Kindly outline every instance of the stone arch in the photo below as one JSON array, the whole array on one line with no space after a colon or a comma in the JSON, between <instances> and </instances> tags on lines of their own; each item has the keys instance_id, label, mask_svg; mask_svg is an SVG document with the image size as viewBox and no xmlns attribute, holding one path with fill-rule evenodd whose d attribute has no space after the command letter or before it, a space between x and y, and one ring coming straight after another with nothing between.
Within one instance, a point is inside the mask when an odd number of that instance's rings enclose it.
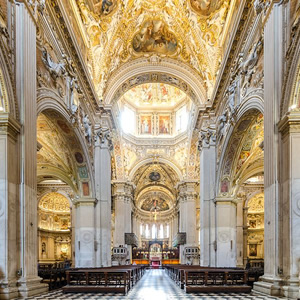
<instances>
[{"instance_id":1,"label":"stone arch","mask_svg":"<svg viewBox=\"0 0 300 300\"><path fill-rule=\"evenodd\" d=\"M200 77L189 67L172 59L166 59L162 60L158 59L154 56L155 59L147 58L142 58L126 63L112 75L107 84L106 90L104 94L103 100L105 104L112 105L117 102L122 95L131 88L144 83L157 82L164 83L175 86L183 91L192 99L196 106L204 106L207 98L206 90Z\"/></svg>"},{"instance_id":2,"label":"stone arch","mask_svg":"<svg viewBox=\"0 0 300 300\"><path fill-rule=\"evenodd\" d=\"M51 174L62 180L70 185L74 190L77 194L81 192L82 195L84 188L82 184L84 182L88 182L89 195L91 198L94 194L94 180L91 163L89 150L86 143L84 138L81 133L79 129L72 126L70 113L66 108L62 100L56 93L49 89L45 89L47 90L39 94L38 99L38 103L37 110L38 116L48 112L52 112L61 118L67 125L70 130L70 136L66 137L68 140L72 139L73 143L75 141L83 157L83 165L77 161L74 157L75 154L73 152L72 158L72 162L76 165L77 175L76 181L78 181L78 188L71 178L59 170L59 168L51 167L47 167L47 171L38 170L38 176L41 176L46 173ZM79 168L86 166L88 175L86 180L80 180Z\"/></svg>"},{"instance_id":3,"label":"stone arch","mask_svg":"<svg viewBox=\"0 0 300 300\"><path fill-rule=\"evenodd\" d=\"M255 106L251 106L251 98L245 102L244 106L239 107L237 114L237 121L235 126L231 126L226 137L222 148L224 149L221 154L219 163L219 167L217 175L217 194L223 193L228 196L231 192L232 197L232 192L236 192L238 189L233 189L233 176L237 170L237 157L236 148L239 155L240 155L247 136L246 136L249 131L249 129L254 123L253 112L256 116L256 121L259 115L262 119L260 122L263 122L263 118L262 103L256 97ZM240 176L244 177L245 174L242 169ZM236 186L238 186L240 182L236 182ZM225 192L227 186L228 190Z\"/></svg>"},{"instance_id":4,"label":"stone arch","mask_svg":"<svg viewBox=\"0 0 300 300\"><path fill-rule=\"evenodd\" d=\"M68 199L68 201L70 205L71 208L73 206L73 202L69 194L64 191L59 189L60 190L55 191L55 193L61 194L63 196ZM53 191L50 189L48 189L44 191L38 196L37 201L37 205L39 205L40 200L45 196L48 194L52 193Z\"/></svg>"},{"instance_id":5,"label":"stone arch","mask_svg":"<svg viewBox=\"0 0 300 300\"><path fill-rule=\"evenodd\" d=\"M3 100L4 112L8 113L16 119L20 118L19 117L18 105L17 104L14 86L14 84L10 70L8 68L9 64L4 53L3 53L1 49L0 50L0 97L4 99Z\"/></svg>"},{"instance_id":6,"label":"stone arch","mask_svg":"<svg viewBox=\"0 0 300 300\"><path fill-rule=\"evenodd\" d=\"M300 32L298 29L298 34L294 35L299 37L294 46L290 51L290 55L291 57L290 62L287 68L288 72L286 79L284 83L281 106L281 118L287 113L292 110L299 110L300 106Z\"/></svg>"},{"instance_id":7,"label":"stone arch","mask_svg":"<svg viewBox=\"0 0 300 300\"><path fill-rule=\"evenodd\" d=\"M129 181L133 181L133 179L138 169L145 165L149 164L153 162L153 158L146 158L135 165L132 169L129 174ZM170 160L163 158L159 157L159 162L167 165L171 167L177 175L180 181L184 180L183 179L183 175L179 168L172 162Z\"/></svg>"}]
</instances>

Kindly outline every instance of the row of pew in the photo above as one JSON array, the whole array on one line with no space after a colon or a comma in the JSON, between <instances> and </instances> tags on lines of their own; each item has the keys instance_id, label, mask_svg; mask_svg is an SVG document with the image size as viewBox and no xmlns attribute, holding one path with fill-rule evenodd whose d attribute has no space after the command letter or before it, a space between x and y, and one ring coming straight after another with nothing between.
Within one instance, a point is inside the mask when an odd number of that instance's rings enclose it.
<instances>
[{"instance_id":1,"label":"row of pew","mask_svg":"<svg viewBox=\"0 0 300 300\"><path fill-rule=\"evenodd\" d=\"M67 284L63 288L63 293L90 292L113 293L121 293L126 294L141 278L144 274L146 267L145 265L126 265L122 266L115 266L103 268L76 268L70 269L66 271L66 276Z\"/></svg>"},{"instance_id":2,"label":"row of pew","mask_svg":"<svg viewBox=\"0 0 300 300\"><path fill-rule=\"evenodd\" d=\"M231 269L221 268L214 268L197 266L179 265L164 265L165 270L170 277L172 279L183 289L188 293L207 292L212 292L249 293L252 288L248 283L248 271L246 270L235 268Z\"/></svg>"},{"instance_id":3,"label":"row of pew","mask_svg":"<svg viewBox=\"0 0 300 300\"><path fill-rule=\"evenodd\" d=\"M47 283L49 287L49 290L60 288L66 284L66 270L70 267L70 263L68 262L59 262L55 263L47 263L39 264L38 267L38 276L42 278L42 283Z\"/></svg>"}]
</instances>

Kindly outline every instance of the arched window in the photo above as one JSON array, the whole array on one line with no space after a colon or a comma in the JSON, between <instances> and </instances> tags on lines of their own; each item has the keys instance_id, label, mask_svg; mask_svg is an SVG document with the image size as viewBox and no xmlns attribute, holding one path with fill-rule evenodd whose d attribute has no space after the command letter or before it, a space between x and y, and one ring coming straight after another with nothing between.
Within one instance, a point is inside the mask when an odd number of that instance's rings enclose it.
<instances>
[{"instance_id":1,"label":"arched window","mask_svg":"<svg viewBox=\"0 0 300 300\"><path fill-rule=\"evenodd\" d=\"M166 228L166 238L169 238L170 234L169 229L170 231L169 225L169 223Z\"/></svg>"},{"instance_id":2,"label":"arched window","mask_svg":"<svg viewBox=\"0 0 300 300\"><path fill-rule=\"evenodd\" d=\"M156 233L157 229L155 224L153 224L152 227L152 239L155 239L156 237Z\"/></svg>"},{"instance_id":3,"label":"arched window","mask_svg":"<svg viewBox=\"0 0 300 300\"><path fill-rule=\"evenodd\" d=\"M163 239L164 238L164 234L163 229L164 229L162 224L160 225L159 234L159 238Z\"/></svg>"},{"instance_id":4,"label":"arched window","mask_svg":"<svg viewBox=\"0 0 300 300\"><path fill-rule=\"evenodd\" d=\"M145 235L146 238L149 238L150 236L149 226L150 225L146 224Z\"/></svg>"}]
</instances>

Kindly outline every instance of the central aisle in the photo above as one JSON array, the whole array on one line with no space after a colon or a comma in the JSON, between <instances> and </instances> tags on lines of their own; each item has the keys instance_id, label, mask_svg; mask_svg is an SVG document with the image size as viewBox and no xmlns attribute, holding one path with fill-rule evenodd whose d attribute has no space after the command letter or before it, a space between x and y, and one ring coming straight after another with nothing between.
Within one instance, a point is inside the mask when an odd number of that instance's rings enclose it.
<instances>
[{"instance_id":1,"label":"central aisle","mask_svg":"<svg viewBox=\"0 0 300 300\"><path fill-rule=\"evenodd\" d=\"M128 300L174 300L178 299L181 300L204 299L202 300L211 299L252 299L279 299L274 297L256 296L252 296L248 294L216 294L212 293L208 294L187 294L176 285L168 276L164 270L154 269L156 270L147 270L145 274L141 279L126 296L117 294L95 294L89 293L67 294L63 294L61 290L52 291L47 294L29 298L26 299L37 300L46 299L48 300L61 299L65 300L70 299L84 299L88 300L93 299Z\"/></svg>"},{"instance_id":2,"label":"central aisle","mask_svg":"<svg viewBox=\"0 0 300 300\"><path fill-rule=\"evenodd\" d=\"M153 300L184 299L185 296L187 296L185 292L178 287L169 277L164 270L158 269L154 269L152 270L148 270L132 291L129 292L128 297L130 299Z\"/></svg>"}]
</instances>

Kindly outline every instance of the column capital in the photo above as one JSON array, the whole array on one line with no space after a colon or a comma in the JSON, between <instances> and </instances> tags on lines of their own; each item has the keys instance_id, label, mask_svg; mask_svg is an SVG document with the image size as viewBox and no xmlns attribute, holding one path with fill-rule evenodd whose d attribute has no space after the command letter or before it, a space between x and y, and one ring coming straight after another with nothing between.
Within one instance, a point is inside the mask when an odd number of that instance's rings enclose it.
<instances>
[{"instance_id":1,"label":"column capital","mask_svg":"<svg viewBox=\"0 0 300 300\"><path fill-rule=\"evenodd\" d=\"M197 181L190 181L186 182L179 182L176 187L179 191L179 198L183 201L194 201L199 194L198 188L199 186L199 182Z\"/></svg>"},{"instance_id":2,"label":"column capital","mask_svg":"<svg viewBox=\"0 0 300 300\"><path fill-rule=\"evenodd\" d=\"M129 200L133 200L133 191L135 187L135 186L132 182L118 181L114 181L112 182L113 188L113 197L117 200L123 200L129 202L131 201Z\"/></svg>"},{"instance_id":3,"label":"column capital","mask_svg":"<svg viewBox=\"0 0 300 300\"><path fill-rule=\"evenodd\" d=\"M202 129L199 131L198 150L201 152L203 148L210 148L210 146L215 146L216 144L216 131L214 127L208 127L210 128Z\"/></svg>"},{"instance_id":4,"label":"column capital","mask_svg":"<svg viewBox=\"0 0 300 300\"><path fill-rule=\"evenodd\" d=\"M16 140L18 135L20 132L20 130L21 126L19 122L12 118L9 114L10 113L1 113L0 116L0 135L2 135L4 134L9 136L15 140Z\"/></svg>"},{"instance_id":5,"label":"column capital","mask_svg":"<svg viewBox=\"0 0 300 300\"><path fill-rule=\"evenodd\" d=\"M99 201L95 198L78 198L74 200L73 203L76 208L80 206L95 206L98 202Z\"/></svg>"},{"instance_id":6,"label":"column capital","mask_svg":"<svg viewBox=\"0 0 300 300\"><path fill-rule=\"evenodd\" d=\"M236 206L238 202L238 199L233 197L217 197L215 198L215 202L218 206L218 204L225 205L223 204L228 204L232 205L232 204Z\"/></svg>"},{"instance_id":7,"label":"column capital","mask_svg":"<svg viewBox=\"0 0 300 300\"><path fill-rule=\"evenodd\" d=\"M278 124L278 128L284 137L285 136L291 133L300 133L300 112L299 110L295 110L290 112L289 112L282 118Z\"/></svg>"},{"instance_id":8,"label":"column capital","mask_svg":"<svg viewBox=\"0 0 300 300\"><path fill-rule=\"evenodd\" d=\"M104 128L101 126L97 128L95 128L95 133L94 137L95 147L100 146L101 149L107 149L111 151L113 150L113 146L111 132L109 128Z\"/></svg>"}]
</instances>

